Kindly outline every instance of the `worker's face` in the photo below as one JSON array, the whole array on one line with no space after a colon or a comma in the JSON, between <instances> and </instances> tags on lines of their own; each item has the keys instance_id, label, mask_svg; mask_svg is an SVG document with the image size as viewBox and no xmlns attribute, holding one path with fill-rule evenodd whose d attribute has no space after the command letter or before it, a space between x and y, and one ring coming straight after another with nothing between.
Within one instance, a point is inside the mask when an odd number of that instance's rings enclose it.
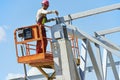
<instances>
[{"instance_id":1,"label":"worker's face","mask_svg":"<svg viewBox=\"0 0 120 80\"><path fill-rule=\"evenodd\" d=\"M47 5L42 5L45 10L48 9L49 6Z\"/></svg>"}]
</instances>

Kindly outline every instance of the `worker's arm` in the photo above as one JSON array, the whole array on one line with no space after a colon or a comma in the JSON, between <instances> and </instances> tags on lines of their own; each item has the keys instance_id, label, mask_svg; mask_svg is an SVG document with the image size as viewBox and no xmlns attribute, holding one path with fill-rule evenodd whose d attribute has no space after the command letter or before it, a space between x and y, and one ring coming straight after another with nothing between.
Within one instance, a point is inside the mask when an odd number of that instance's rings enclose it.
<instances>
[{"instance_id":1,"label":"worker's arm","mask_svg":"<svg viewBox=\"0 0 120 80\"><path fill-rule=\"evenodd\" d=\"M57 19L52 18L50 19L49 19L45 22L50 22L55 20Z\"/></svg>"},{"instance_id":2,"label":"worker's arm","mask_svg":"<svg viewBox=\"0 0 120 80\"><path fill-rule=\"evenodd\" d=\"M52 14L55 13L58 17L59 12L58 14L58 11L54 10L43 10L42 9L41 14L45 15L43 14Z\"/></svg>"},{"instance_id":3,"label":"worker's arm","mask_svg":"<svg viewBox=\"0 0 120 80\"><path fill-rule=\"evenodd\" d=\"M58 11L54 10L49 10L39 9L36 16L36 21L38 21L39 20L41 16L45 16L46 14L50 14L55 13L58 17L59 12L58 14ZM49 20L46 21L48 22L53 21L53 19Z\"/></svg>"},{"instance_id":4,"label":"worker's arm","mask_svg":"<svg viewBox=\"0 0 120 80\"><path fill-rule=\"evenodd\" d=\"M49 10L51 11L43 11L43 14L53 14L51 13L55 14L54 13L57 15L58 15L58 11L54 10Z\"/></svg>"}]
</instances>

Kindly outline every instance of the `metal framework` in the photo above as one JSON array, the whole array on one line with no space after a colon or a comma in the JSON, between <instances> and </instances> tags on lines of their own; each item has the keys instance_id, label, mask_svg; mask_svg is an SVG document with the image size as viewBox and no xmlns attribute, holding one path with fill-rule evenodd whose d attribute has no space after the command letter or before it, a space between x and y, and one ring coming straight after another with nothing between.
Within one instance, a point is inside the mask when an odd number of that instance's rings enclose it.
<instances>
[{"instance_id":1,"label":"metal framework","mask_svg":"<svg viewBox=\"0 0 120 80\"><path fill-rule=\"evenodd\" d=\"M119 77L115 64L112 54L114 54L119 57L120 57L120 47L117 45L113 43L104 37L106 34L115 33L115 32L119 32L119 30L120 28L116 28L108 30L103 31L95 32L95 37L89 35L83 31L78 29L78 28L72 25L68 25L68 23L67 24L67 30L68 34L73 35L74 33L74 36L84 41L82 43L81 62L80 66L81 72L79 73L80 75L80 77L77 77L77 80L84 80L85 78L86 65L87 61L86 63L87 58L87 54L89 54L93 67L94 68L97 79L98 80L106 80L106 76L107 66L108 59L109 57L109 61L112 68L115 79L115 80L119 80ZM60 20L59 23L61 23L68 22L75 19L83 18L85 17L94 15L110 11L119 9L120 8L120 4L113 4L115 5L106 6L101 8L97 8L92 10L84 11L86 12L78 13L62 17L58 20ZM92 50L95 48L96 48L96 50L97 58L95 55L95 51ZM101 51L100 47L104 48L104 52ZM96 46L94 47L92 47L91 43L92 43ZM104 55L103 58L100 56L103 54ZM62 67L66 67L64 66L62 65ZM103 61L102 63L102 58L103 60ZM104 36L100 36L103 35L104 35ZM60 75L63 76L65 75ZM70 80L73 78L69 79ZM74 70L74 67L73 68ZM57 68L56 69L57 71ZM64 74L64 71L63 72Z\"/></svg>"},{"instance_id":2,"label":"metal framework","mask_svg":"<svg viewBox=\"0 0 120 80\"><path fill-rule=\"evenodd\" d=\"M86 60L87 59L87 54L89 54L93 67L94 68L96 75L96 76L98 80L106 80L106 76L108 76L106 75L106 71L107 71L107 66L106 66L108 63L107 63L108 61L107 58L109 58L110 64L111 66L113 71L114 77L115 77L115 80L119 80L119 76L115 65L115 62L114 60L112 54L115 54L116 56L120 57L119 55L120 50L119 50L119 46L111 42L112 42L105 38L106 38L98 34L98 32L95 32L95 35L96 37L93 37L93 36L88 35L88 34L78 29L75 27L71 25L67 25L67 31L68 31L68 34L71 34L71 30L74 35L77 34L76 37L80 38L81 39L83 40L83 43L82 43L82 48L81 48L81 58L80 58L81 59L80 61L81 61L81 63L79 67L80 67L80 69L82 70L82 73L81 73L81 78L77 80L84 80L85 79L85 76L83 77L83 75L85 75L85 71L86 71L86 64L87 64L87 60ZM112 32L112 33L118 32L118 30L114 30L119 28L114 28L113 31L110 29L110 30L107 30L105 32L109 32L107 34L109 33ZM102 52L102 50L100 49L100 47L103 47L104 48L104 52ZM96 54L97 54L97 56L95 56L95 51L93 51L93 49L95 50L96 47ZM93 43L95 45L94 47L91 45ZM103 32L104 36L106 35ZM103 54L103 58L101 56ZM77 35L80 35L80 37L78 36ZM99 31L99 32L102 32L102 31ZM115 52L118 52L118 53L115 53ZM102 59L103 59L103 62L102 62ZM73 29L73 27L75 28ZM74 30L73 32L72 30ZM69 29L72 29L72 30ZM68 45L66 44L66 45ZM71 49L69 48L69 49ZM98 66L98 65L100 65ZM82 37L81 37L82 36ZM62 45L62 44L61 44ZM60 48L61 49L61 48ZM65 60L64 60L65 61ZM65 66L64 66L65 67ZM57 69L57 68L56 68ZM63 71L64 72L64 71ZM59 79L58 80L59 80Z\"/></svg>"},{"instance_id":3,"label":"metal framework","mask_svg":"<svg viewBox=\"0 0 120 80\"><path fill-rule=\"evenodd\" d=\"M36 63L40 66L33 65L36 66L48 79L48 80L85 80L86 71L89 70L90 70L90 68L94 69L97 79L98 80L106 80L107 78L107 74L108 60L109 58L109 65L111 65L115 80L120 80L119 75L117 70L116 67L117 62L114 61L113 55L120 57L120 48L118 44L115 44L106 38L105 35L106 35L120 31L120 29L119 27L107 30L99 31L97 33L96 31L94 36L91 36L85 32L72 25L67 23L73 20L90 16L106 12L115 10L120 9L120 3L118 4L116 4L99 8L94 9L79 13L68 15L63 17L57 18L57 23L59 23L55 25L51 28L52 38L52 48L53 58L54 64L51 65L54 70L55 68L55 73L53 73L53 77L52 77L49 79L49 77L41 68L42 64ZM77 65L77 63L74 55L73 54L74 50L72 48L71 41L69 37L70 36L74 36L74 39L79 39L82 40L81 50L80 59L80 65ZM89 54L92 64L92 66L91 67L87 67L87 55ZM16 41L16 44L20 44L19 42L17 43ZM76 52L79 53L79 52L80 51ZM43 54L47 55L44 53L43 53ZM95 52L96 53L96 57L95 54ZM23 63L25 63L24 60ZM76 48L75 46L74 49ZM93 50L96 50L96 52L95 51ZM77 40L73 40L75 41ZM22 43L24 43L23 41ZM77 42L73 42L75 43ZM31 63L30 65L32 65ZM52 78L54 77L54 79ZM101 56L102 55L104 56ZM78 61L78 58L77 59Z\"/></svg>"}]
</instances>

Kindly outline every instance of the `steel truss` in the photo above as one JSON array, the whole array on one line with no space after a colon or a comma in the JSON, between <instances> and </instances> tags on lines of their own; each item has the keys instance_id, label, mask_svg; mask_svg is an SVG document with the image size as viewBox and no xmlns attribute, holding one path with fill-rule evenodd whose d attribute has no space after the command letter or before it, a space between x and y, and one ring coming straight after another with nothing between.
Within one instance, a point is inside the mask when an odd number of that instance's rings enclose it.
<instances>
[{"instance_id":1,"label":"steel truss","mask_svg":"<svg viewBox=\"0 0 120 80\"><path fill-rule=\"evenodd\" d=\"M90 36L90 35L74 26L67 23L67 22L71 22L69 21L73 20L86 17L102 13L111 11L120 9L120 3L118 4L116 4L112 5L99 8L94 9L79 13L69 15L59 18L59 22L57 23L61 24L66 23L67 27L67 31L69 35L73 35L82 40L81 55L81 62L80 66L79 66L81 70L80 71L80 78L77 78L77 80L85 80L85 78L86 70L90 69L86 67L87 61L87 54L89 54L92 64L92 69L93 67L97 78L97 80L106 80L107 74L106 75L108 64L108 58L109 60L110 64L112 68L113 73L115 78L115 80L119 80L119 76L118 72L116 68L116 63L114 59L113 60L113 55L120 57L120 49L119 45L115 44L107 39L105 36L106 35L112 33L119 32L120 30L120 28L119 27L107 30L106 30L95 32L95 35L94 36ZM93 43L95 45L94 48L91 44ZM101 50L101 46L103 49L105 50ZM92 50L95 50L96 48L96 52ZM95 52L96 54L98 56L95 56ZM103 57L101 56L103 53ZM61 71L61 73L63 72L65 71ZM72 62L71 60L69 63ZM73 68L74 70L76 69L74 68ZM66 66L61 66L64 67ZM59 80L59 78L57 79ZM56 69L57 71L57 68Z\"/></svg>"}]
</instances>

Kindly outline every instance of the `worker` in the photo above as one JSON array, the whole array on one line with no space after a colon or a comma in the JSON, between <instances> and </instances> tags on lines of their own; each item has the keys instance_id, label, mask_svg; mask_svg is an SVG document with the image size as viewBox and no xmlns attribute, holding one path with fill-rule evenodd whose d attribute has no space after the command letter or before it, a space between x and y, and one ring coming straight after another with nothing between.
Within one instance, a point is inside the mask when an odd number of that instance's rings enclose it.
<instances>
[{"instance_id":1,"label":"worker","mask_svg":"<svg viewBox=\"0 0 120 80\"><path fill-rule=\"evenodd\" d=\"M49 22L47 21L51 21L47 19L46 15L48 14L52 14L55 13L58 17L58 11L56 10L47 10L49 6L49 1L47 0L43 0L42 3L42 8L38 10L37 14L36 15L36 21L39 27L42 31L43 40L43 44L41 40L38 40L36 46L36 53L42 53L43 51L42 46L44 48L44 52L46 52L47 43L46 32L44 25L44 23ZM37 32L39 33L39 31ZM41 35L37 35L39 36Z\"/></svg>"}]
</instances>

